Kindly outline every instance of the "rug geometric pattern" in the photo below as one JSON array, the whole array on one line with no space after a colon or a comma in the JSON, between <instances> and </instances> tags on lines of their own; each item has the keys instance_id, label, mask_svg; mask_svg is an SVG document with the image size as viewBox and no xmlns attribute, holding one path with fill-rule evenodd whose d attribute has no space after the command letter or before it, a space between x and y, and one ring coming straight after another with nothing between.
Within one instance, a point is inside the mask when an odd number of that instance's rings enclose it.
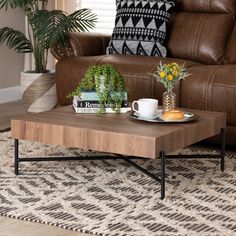
<instances>
[{"instance_id":1,"label":"rug geometric pattern","mask_svg":"<svg viewBox=\"0 0 236 236\"><path fill-rule=\"evenodd\" d=\"M10 138L8 133L0 133L0 215L24 220L52 225L67 229L99 235L153 236L166 235L236 235L236 155L227 155L225 172L221 173L218 160L167 160L167 169L166 198L160 201L160 185L120 160L99 161L79 161L20 163L20 175L16 177L13 171L13 142ZM20 155L27 156L99 155L98 153L82 151L73 148L67 149L60 147L20 141ZM139 160L138 163L157 175L160 168L159 160ZM191 151L189 149L181 152L196 154L200 151Z\"/></svg>"}]
</instances>

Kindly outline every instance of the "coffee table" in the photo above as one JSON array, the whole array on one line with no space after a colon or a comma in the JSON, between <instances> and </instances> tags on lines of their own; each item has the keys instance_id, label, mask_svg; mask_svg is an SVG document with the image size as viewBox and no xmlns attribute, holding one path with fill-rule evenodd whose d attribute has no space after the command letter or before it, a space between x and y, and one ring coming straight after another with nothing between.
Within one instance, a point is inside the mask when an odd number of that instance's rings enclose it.
<instances>
[{"instance_id":1,"label":"coffee table","mask_svg":"<svg viewBox=\"0 0 236 236\"><path fill-rule=\"evenodd\" d=\"M67 147L74 147L91 150L116 154L118 155L112 157L104 156L99 159L113 159L120 158L137 168L161 184L161 199L165 198L165 180L166 176L165 169L166 158L220 158L221 171L224 170L225 140L226 114L224 113L195 110L187 109L198 116L198 120L187 123L175 123L161 124L138 121L134 121L129 118L129 114L105 114L101 115L91 114L75 114L71 106L66 106L55 109L51 111L37 114L30 114L14 118L11 122L11 136L15 141L15 175L19 174L19 162L44 161L73 160L90 159L95 158L67 157L49 157L31 158L19 157L19 140L26 140L49 144L61 145ZM219 155L205 156L182 156L165 155L171 152L188 146L215 135L220 135L221 143L221 150ZM132 158L161 158L161 165L160 176L156 176L131 161Z\"/></svg>"}]
</instances>

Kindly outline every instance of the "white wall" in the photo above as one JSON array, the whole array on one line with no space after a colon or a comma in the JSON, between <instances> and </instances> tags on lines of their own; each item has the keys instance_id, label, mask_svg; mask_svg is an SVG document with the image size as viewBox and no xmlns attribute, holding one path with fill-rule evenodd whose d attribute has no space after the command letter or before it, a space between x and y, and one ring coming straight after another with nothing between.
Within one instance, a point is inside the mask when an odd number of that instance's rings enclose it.
<instances>
[{"instance_id":1,"label":"white wall","mask_svg":"<svg viewBox=\"0 0 236 236\"><path fill-rule=\"evenodd\" d=\"M79 3L79 1L77 0L55 0L55 5L56 9L60 9L65 11L69 13L71 13L75 11L76 10Z\"/></svg>"},{"instance_id":2,"label":"white wall","mask_svg":"<svg viewBox=\"0 0 236 236\"><path fill-rule=\"evenodd\" d=\"M24 57L22 54L18 54L14 51L9 49L4 45L0 46L0 103L3 103L5 100L8 101L7 96L8 98L12 92L12 97L18 97L19 93L20 73L23 69ZM24 16L21 10L17 9L18 10L13 10L9 9L6 11L2 9L0 12L0 28L7 26L8 27L12 27L21 31L24 32Z\"/></svg>"}]
</instances>

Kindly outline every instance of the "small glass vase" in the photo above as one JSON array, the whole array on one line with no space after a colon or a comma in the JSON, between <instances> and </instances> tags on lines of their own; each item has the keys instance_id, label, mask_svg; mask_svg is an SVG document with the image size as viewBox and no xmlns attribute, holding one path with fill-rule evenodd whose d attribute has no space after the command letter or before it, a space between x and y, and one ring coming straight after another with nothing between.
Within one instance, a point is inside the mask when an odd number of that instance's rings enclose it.
<instances>
[{"instance_id":1,"label":"small glass vase","mask_svg":"<svg viewBox=\"0 0 236 236\"><path fill-rule=\"evenodd\" d=\"M162 104L163 112L173 110L176 108L176 94L171 90L167 91L162 94Z\"/></svg>"}]
</instances>

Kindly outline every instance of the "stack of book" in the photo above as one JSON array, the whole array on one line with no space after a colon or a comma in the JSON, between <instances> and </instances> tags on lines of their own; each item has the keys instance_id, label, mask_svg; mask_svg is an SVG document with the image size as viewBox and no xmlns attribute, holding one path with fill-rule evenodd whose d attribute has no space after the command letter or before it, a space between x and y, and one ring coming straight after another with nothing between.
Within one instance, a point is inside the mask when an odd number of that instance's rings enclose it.
<instances>
[{"instance_id":1,"label":"stack of book","mask_svg":"<svg viewBox=\"0 0 236 236\"><path fill-rule=\"evenodd\" d=\"M73 103L73 108L74 108L76 113L98 113L100 109L99 98L97 92L82 92L80 96L74 96ZM122 106L120 110L120 113L125 113L131 110L128 106L128 103L127 92L124 92ZM105 103L105 113L115 113L115 112L111 107L111 105L107 103L106 105Z\"/></svg>"}]
</instances>

